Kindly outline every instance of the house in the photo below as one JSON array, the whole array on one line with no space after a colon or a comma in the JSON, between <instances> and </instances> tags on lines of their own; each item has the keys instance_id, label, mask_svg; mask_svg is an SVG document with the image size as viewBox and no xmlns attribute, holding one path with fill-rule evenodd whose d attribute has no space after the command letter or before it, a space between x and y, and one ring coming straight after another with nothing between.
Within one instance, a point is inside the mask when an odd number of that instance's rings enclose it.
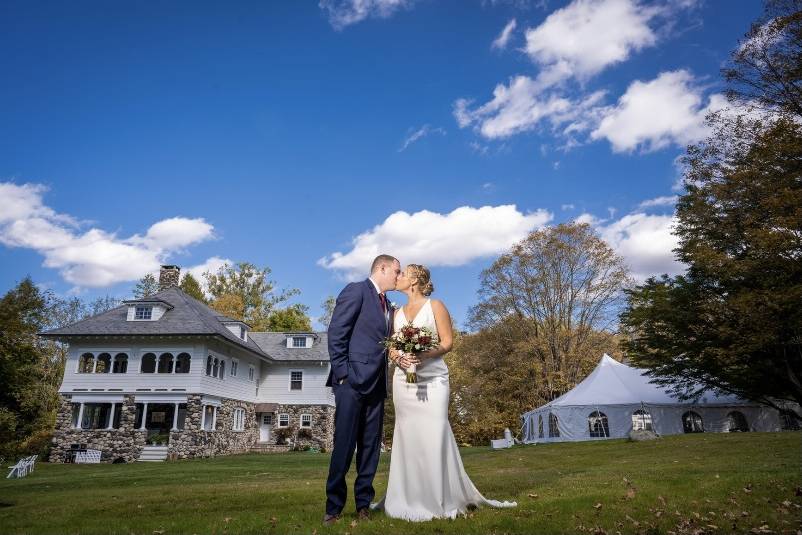
<instances>
[{"instance_id":1,"label":"house","mask_svg":"<svg viewBox=\"0 0 802 535\"><path fill-rule=\"evenodd\" d=\"M67 326L39 334L69 344L68 356L59 393L61 401L56 420L50 462L63 462L76 447L102 450L102 462L128 462L140 459L183 458L288 449L290 443L330 450L333 443L334 395L325 384L329 369L326 332L252 332L246 323L223 315L183 292L178 286L180 267L168 265L161 267L158 292L146 298L125 301L121 306Z\"/></svg>"}]
</instances>

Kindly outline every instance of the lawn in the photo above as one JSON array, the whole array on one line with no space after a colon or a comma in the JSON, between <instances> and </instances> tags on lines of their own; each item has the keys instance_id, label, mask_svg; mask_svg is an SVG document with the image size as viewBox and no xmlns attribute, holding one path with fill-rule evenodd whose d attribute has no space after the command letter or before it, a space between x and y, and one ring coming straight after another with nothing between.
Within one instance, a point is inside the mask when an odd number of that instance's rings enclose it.
<instances>
[{"instance_id":1,"label":"lawn","mask_svg":"<svg viewBox=\"0 0 802 535\"><path fill-rule=\"evenodd\" d=\"M0 533L138 533L153 534L194 533L328 533L375 534L404 533L709 533L754 532L797 533L802 515L802 432L780 433L711 434L674 436L651 442L633 443L621 440L522 446L500 451L479 447L461 449L467 472L486 498L518 500L517 509L481 509L462 518L413 524L376 515L369 521L355 522L352 491L353 469L349 481L349 504L341 521L333 527L321 526L329 455L304 452L262 455L254 454L172 462L119 465L68 465L41 463L26 479L0 481ZM383 455L375 482L378 500L386 488L389 456Z\"/></svg>"}]
</instances>

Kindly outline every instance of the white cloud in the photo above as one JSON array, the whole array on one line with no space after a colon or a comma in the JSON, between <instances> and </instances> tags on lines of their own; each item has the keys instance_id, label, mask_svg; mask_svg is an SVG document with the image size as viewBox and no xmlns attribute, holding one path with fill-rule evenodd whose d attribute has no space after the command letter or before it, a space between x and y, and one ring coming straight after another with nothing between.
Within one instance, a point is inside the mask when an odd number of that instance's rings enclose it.
<instances>
[{"instance_id":1,"label":"white cloud","mask_svg":"<svg viewBox=\"0 0 802 535\"><path fill-rule=\"evenodd\" d=\"M611 65L625 61L631 53L655 44L658 39L648 24L662 10L641 4L634 0L574 0L569 5L550 14L542 24L526 31L526 51L532 60L543 68L537 79L543 89L569 78L586 80Z\"/></svg>"},{"instance_id":2,"label":"white cloud","mask_svg":"<svg viewBox=\"0 0 802 535\"><path fill-rule=\"evenodd\" d=\"M605 95L603 91L594 92L583 99L576 101L554 94L544 96L536 80L526 76L516 76L510 80L508 85L498 84L493 92L493 99L485 104L473 110L469 109L471 102L465 99L459 99L455 102L454 115L461 128L474 124L481 135L488 139L503 138L536 128L542 121L548 120L554 128L569 122L569 129L591 111Z\"/></svg>"},{"instance_id":3,"label":"white cloud","mask_svg":"<svg viewBox=\"0 0 802 535\"><path fill-rule=\"evenodd\" d=\"M503 29L496 39L491 43L491 49L497 49L502 50L506 47L511 37L512 33L515 29L517 25L516 19L511 19Z\"/></svg>"},{"instance_id":4,"label":"white cloud","mask_svg":"<svg viewBox=\"0 0 802 535\"><path fill-rule=\"evenodd\" d=\"M351 250L345 253L336 252L319 260L318 264L325 268L339 271L352 280L366 276L370 264L374 257L382 253L393 254L404 264L412 262L435 266L460 266L478 258L500 254L522 239L532 230L543 226L553 218L552 214L542 209L526 214L519 211L515 205L475 207L464 206L445 214L423 210L412 214L402 211L394 212L383 222L353 239Z\"/></svg>"},{"instance_id":5,"label":"white cloud","mask_svg":"<svg viewBox=\"0 0 802 535\"><path fill-rule=\"evenodd\" d=\"M348 26L360 22L368 17L388 18L399 9L410 7L415 0L320 0L319 7L328 11L329 21L336 30L341 30Z\"/></svg>"},{"instance_id":6,"label":"white cloud","mask_svg":"<svg viewBox=\"0 0 802 535\"><path fill-rule=\"evenodd\" d=\"M693 76L686 69L660 73L657 78L648 82L636 81L631 84L616 105L606 110L597 128L591 132L591 139L609 139L615 152L628 152L639 148L645 151L654 151L673 144L682 146L704 139L708 134L708 128L704 121L705 114L726 107L726 99L720 94L711 95L705 105L702 95L702 89L695 84Z\"/></svg>"},{"instance_id":7,"label":"white cloud","mask_svg":"<svg viewBox=\"0 0 802 535\"><path fill-rule=\"evenodd\" d=\"M674 275L684 271L683 265L675 259L673 250L678 244L677 236L671 232L677 220L671 215L653 215L637 212L626 215L617 221L596 227L600 234L617 253L623 256L637 280L642 281L651 276L666 273Z\"/></svg>"},{"instance_id":8,"label":"white cloud","mask_svg":"<svg viewBox=\"0 0 802 535\"><path fill-rule=\"evenodd\" d=\"M58 213L43 203L43 195L48 189L40 184L18 184L7 182L0 184L0 243L8 247L33 249L44 257L43 266L58 270L65 281L80 287L105 287L119 282L136 280L148 272L157 272L159 267L169 256L185 247L213 238L213 227L201 218L174 217L154 223L143 236L136 234L127 238L122 238L98 228L82 231L78 222L71 216Z\"/></svg>"},{"instance_id":9,"label":"white cloud","mask_svg":"<svg viewBox=\"0 0 802 535\"><path fill-rule=\"evenodd\" d=\"M436 133L442 135L446 135L446 131L442 128L432 128L430 125L426 124L420 128L407 136L398 152L402 152L408 148L412 144L428 135Z\"/></svg>"},{"instance_id":10,"label":"white cloud","mask_svg":"<svg viewBox=\"0 0 802 535\"><path fill-rule=\"evenodd\" d=\"M661 206L674 206L679 196L673 195L671 196L661 196L643 201L638 205L638 208L645 208Z\"/></svg>"},{"instance_id":11,"label":"white cloud","mask_svg":"<svg viewBox=\"0 0 802 535\"><path fill-rule=\"evenodd\" d=\"M567 210L571 210L575 209L575 205L573 204L562 204L561 206L561 210L565 211Z\"/></svg>"}]
</instances>

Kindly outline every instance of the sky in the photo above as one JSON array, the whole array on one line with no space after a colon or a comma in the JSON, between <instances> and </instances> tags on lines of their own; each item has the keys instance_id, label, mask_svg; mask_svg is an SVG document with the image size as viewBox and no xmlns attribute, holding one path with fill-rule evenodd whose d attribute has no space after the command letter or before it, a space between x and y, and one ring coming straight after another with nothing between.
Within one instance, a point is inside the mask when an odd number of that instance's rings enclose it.
<instances>
[{"instance_id":1,"label":"sky","mask_svg":"<svg viewBox=\"0 0 802 535\"><path fill-rule=\"evenodd\" d=\"M680 193L684 147L706 137L705 114L726 107L720 70L763 8L754 0L531 0L346 0L251 2L11 2L0 4L0 291L5 292L26 277L61 296L129 298L137 280L168 262L196 275L242 260L270 269L278 288L297 288L313 319L321 313L321 303L350 281L366 278L372 257L381 252L430 267L436 293L462 329L477 298L481 272L530 231L567 221L587 221L627 263L636 278L683 271L671 253L677 242L671 231L676 194ZM403 305L404 295L391 291L390 299Z\"/></svg>"}]
</instances>

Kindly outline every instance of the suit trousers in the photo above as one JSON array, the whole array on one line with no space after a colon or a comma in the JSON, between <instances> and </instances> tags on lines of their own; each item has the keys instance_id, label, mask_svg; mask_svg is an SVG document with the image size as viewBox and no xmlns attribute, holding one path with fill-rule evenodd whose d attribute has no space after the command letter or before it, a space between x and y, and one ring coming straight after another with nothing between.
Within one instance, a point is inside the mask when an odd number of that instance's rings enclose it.
<instances>
[{"instance_id":1,"label":"suit trousers","mask_svg":"<svg viewBox=\"0 0 802 535\"><path fill-rule=\"evenodd\" d=\"M334 385L335 406L334 442L326 488L327 497L326 514L338 514L343 510L347 497L346 475L349 470L355 450L357 475L354 487L354 493L357 510L368 507L375 496L373 482L380 456L384 412L385 392L380 388L374 388L370 393L362 394L353 389L346 379L344 383Z\"/></svg>"}]
</instances>

